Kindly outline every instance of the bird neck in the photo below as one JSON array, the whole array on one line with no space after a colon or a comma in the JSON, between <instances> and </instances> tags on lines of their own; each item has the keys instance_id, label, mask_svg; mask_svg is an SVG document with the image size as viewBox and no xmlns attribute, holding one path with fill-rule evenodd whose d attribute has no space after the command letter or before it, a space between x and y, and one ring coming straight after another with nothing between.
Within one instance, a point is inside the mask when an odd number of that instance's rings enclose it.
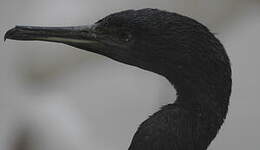
<instances>
[{"instance_id":1,"label":"bird neck","mask_svg":"<svg viewBox=\"0 0 260 150\"><path fill-rule=\"evenodd\" d=\"M176 90L177 94L177 98L174 104L185 108L190 111L194 112L196 114L214 118L218 120L219 126L223 123L227 113L229 103L229 99L231 91L231 70L229 64L228 66L222 67L221 71L209 74L208 72L199 74L189 72L191 73L182 74L174 73L174 75L167 76L167 78L174 86Z\"/></svg>"}]
</instances>

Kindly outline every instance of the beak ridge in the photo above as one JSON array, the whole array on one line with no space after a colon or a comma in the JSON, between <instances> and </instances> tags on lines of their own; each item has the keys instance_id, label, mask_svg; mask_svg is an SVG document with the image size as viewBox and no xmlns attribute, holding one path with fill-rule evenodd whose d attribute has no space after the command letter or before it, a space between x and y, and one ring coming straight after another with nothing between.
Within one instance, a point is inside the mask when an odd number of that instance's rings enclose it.
<instances>
[{"instance_id":1,"label":"beak ridge","mask_svg":"<svg viewBox=\"0 0 260 150\"><path fill-rule=\"evenodd\" d=\"M87 43L91 41L95 41L96 39L93 33L92 34L92 30L91 26L84 26L64 27L47 27L27 26L15 26L15 27L11 29L6 32L4 37L4 41L6 41L6 39L21 40L36 40L47 41L65 43L65 44L72 43Z\"/></svg>"}]
</instances>

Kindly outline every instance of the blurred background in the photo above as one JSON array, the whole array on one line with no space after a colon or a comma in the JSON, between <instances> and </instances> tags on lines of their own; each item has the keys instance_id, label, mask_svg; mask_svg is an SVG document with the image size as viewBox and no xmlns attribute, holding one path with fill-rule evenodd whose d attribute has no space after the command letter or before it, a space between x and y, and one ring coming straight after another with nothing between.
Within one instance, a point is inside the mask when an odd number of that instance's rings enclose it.
<instances>
[{"instance_id":1,"label":"blurred background","mask_svg":"<svg viewBox=\"0 0 260 150\"><path fill-rule=\"evenodd\" d=\"M7 40L4 44L3 39L0 48L0 150L84 150L88 149L95 150L126 150L129 145L138 125L161 106L173 101L176 97L175 91L165 78L150 72L116 62L110 59L89 52L85 52L65 45L55 43L11 41ZM39 0L0 0L0 37L4 37L5 32L16 25L65 26L90 24L111 13L127 9L136 9L149 7L172 11L192 17L210 28L223 43L231 59L233 74L233 90L229 112L225 123L214 141L210 145L209 150L227 149L231 150L248 149L254 150L259 148L260 130L260 111L259 106L260 72L259 68L260 62L259 58L260 54L259 46L260 32L260 0L140 0L136 1L130 0Z\"/></svg>"}]
</instances>

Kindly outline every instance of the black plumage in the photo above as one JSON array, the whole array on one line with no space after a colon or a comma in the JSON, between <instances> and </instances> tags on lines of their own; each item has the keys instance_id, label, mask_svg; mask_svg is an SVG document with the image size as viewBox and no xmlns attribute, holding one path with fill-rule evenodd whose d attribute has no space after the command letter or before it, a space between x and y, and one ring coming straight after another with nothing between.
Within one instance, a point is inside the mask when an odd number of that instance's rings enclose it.
<instances>
[{"instance_id":1,"label":"black plumage","mask_svg":"<svg viewBox=\"0 0 260 150\"><path fill-rule=\"evenodd\" d=\"M18 26L10 30L6 33L5 38L20 40L39 40L64 43L85 50L100 54L121 62L154 72L167 78L174 86L177 92L177 98L175 102L162 107L159 111L152 115L140 125L130 145L129 150L206 150L211 141L213 140L224 121L227 113L232 84L230 62L225 50L220 42L205 26L190 18L178 14L156 9L142 9L138 10L128 10L112 14L100 20L91 26L65 27L42 27Z\"/></svg>"}]
</instances>

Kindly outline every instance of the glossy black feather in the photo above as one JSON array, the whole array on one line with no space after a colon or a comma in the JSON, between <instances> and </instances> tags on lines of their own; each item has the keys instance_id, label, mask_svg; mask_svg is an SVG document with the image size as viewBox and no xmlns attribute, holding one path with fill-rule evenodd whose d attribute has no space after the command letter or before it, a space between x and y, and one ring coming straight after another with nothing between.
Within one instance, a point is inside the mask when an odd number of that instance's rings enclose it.
<instances>
[{"instance_id":1,"label":"glossy black feather","mask_svg":"<svg viewBox=\"0 0 260 150\"><path fill-rule=\"evenodd\" d=\"M130 10L112 14L98 22L101 28L112 28L116 29L120 35L121 30L129 32L133 34L133 41L128 45L131 49L127 55L134 57L128 57L112 58L165 76L174 86L177 91L178 96L176 102L163 107L162 109L151 116L141 124L134 136L131 144L128 150L206 150L208 146L215 137L224 121L227 113L229 102L229 98L231 91L231 70L229 60L224 48L220 42L205 26L190 18L174 13L153 9L144 9L136 11Z\"/></svg>"}]
</instances>

